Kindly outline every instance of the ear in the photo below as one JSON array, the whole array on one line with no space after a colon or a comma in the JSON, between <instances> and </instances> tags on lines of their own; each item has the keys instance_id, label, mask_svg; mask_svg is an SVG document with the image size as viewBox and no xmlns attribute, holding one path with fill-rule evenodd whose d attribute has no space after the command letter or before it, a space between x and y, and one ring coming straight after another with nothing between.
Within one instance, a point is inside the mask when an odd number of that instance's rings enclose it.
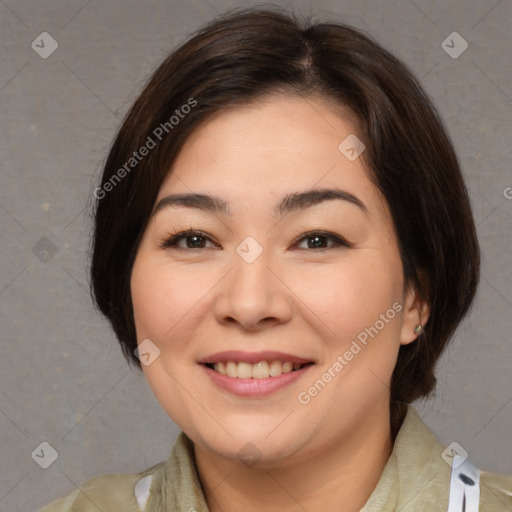
<instances>
[{"instance_id":1,"label":"ear","mask_svg":"<svg viewBox=\"0 0 512 512\"><path fill-rule=\"evenodd\" d=\"M419 295L415 287L411 284L407 289L405 295L402 319L402 324L400 340L400 345L405 345L411 343L418 338L419 334L415 333L415 328L419 325L424 327L429 317L430 312L430 308L427 301Z\"/></svg>"}]
</instances>

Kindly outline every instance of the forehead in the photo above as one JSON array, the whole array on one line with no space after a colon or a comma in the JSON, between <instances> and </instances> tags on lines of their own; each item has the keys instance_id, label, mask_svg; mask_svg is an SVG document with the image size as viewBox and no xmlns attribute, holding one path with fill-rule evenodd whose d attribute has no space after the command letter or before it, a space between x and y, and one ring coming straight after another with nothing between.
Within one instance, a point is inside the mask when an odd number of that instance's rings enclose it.
<instances>
[{"instance_id":1,"label":"forehead","mask_svg":"<svg viewBox=\"0 0 512 512\"><path fill-rule=\"evenodd\" d=\"M369 179L361 157L351 161L338 147L348 137L357 136L354 117L338 108L335 112L330 103L318 98L276 95L246 106L239 106L218 112L192 133L185 143L160 189L157 200L171 193L207 193L222 197L229 203L249 202L251 197L259 200L250 207L267 206L269 201L276 203L282 196L293 191L332 187L341 187L348 192L361 197L362 201L370 204L379 202L378 191Z\"/></svg>"}]
</instances>

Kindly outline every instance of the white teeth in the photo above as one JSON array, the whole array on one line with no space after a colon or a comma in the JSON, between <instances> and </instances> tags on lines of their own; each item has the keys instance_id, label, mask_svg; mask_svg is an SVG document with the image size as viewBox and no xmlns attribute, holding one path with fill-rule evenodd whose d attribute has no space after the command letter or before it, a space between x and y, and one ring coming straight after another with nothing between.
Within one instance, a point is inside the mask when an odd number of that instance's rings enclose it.
<instances>
[{"instance_id":1,"label":"white teeth","mask_svg":"<svg viewBox=\"0 0 512 512\"><path fill-rule=\"evenodd\" d=\"M289 362L285 362L284 364L283 362L282 371L284 373L290 373L293 369L293 363Z\"/></svg>"},{"instance_id":2,"label":"white teeth","mask_svg":"<svg viewBox=\"0 0 512 512\"><path fill-rule=\"evenodd\" d=\"M251 378L252 376L252 369L253 365L249 363L243 362L239 362L238 365L238 369L237 374L238 378Z\"/></svg>"},{"instance_id":3,"label":"white teeth","mask_svg":"<svg viewBox=\"0 0 512 512\"><path fill-rule=\"evenodd\" d=\"M269 371L269 375L272 377L278 376L282 374L282 365L280 361L272 361L270 365Z\"/></svg>"},{"instance_id":4,"label":"white teeth","mask_svg":"<svg viewBox=\"0 0 512 512\"><path fill-rule=\"evenodd\" d=\"M238 377L237 373L238 365L237 363L233 362L227 362L226 365L226 375L230 377Z\"/></svg>"},{"instance_id":5,"label":"white teeth","mask_svg":"<svg viewBox=\"0 0 512 512\"><path fill-rule=\"evenodd\" d=\"M268 363L265 361L263 361L256 364L250 366L252 366L251 370L252 370L251 376L254 378L258 379L263 378L267 378L270 376L269 367ZM239 365L241 364L240 362Z\"/></svg>"},{"instance_id":6,"label":"white teeth","mask_svg":"<svg viewBox=\"0 0 512 512\"><path fill-rule=\"evenodd\" d=\"M272 377L276 377L282 374L291 372L299 369L304 365L290 362L282 362L278 360L276 360L269 362L265 361L261 361L255 364L243 362L236 362L232 361L226 362L218 362L213 365L214 370L229 377L236 378L251 378L259 379Z\"/></svg>"}]
</instances>

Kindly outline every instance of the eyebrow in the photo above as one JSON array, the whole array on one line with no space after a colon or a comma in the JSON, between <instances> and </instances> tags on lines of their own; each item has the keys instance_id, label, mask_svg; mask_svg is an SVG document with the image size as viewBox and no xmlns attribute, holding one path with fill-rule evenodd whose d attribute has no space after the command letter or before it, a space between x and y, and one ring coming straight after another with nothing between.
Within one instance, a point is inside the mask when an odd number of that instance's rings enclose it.
<instances>
[{"instance_id":1,"label":"eyebrow","mask_svg":"<svg viewBox=\"0 0 512 512\"><path fill-rule=\"evenodd\" d=\"M350 192L339 189L315 189L307 191L291 193L286 195L278 205L274 208L273 213L283 216L288 213L296 211L304 210L310 207L326 201L337 200L342 200L355 205L361 209L367 215L369 211L365 204L357 197ZM229 204L217 196L195 193L188 193L186 194L174 194L166 196L159 201L153 211L152 216L167 207L181 207L194 208L213 213L220 213L229 215Z\"/></svg>"}]
</instances>

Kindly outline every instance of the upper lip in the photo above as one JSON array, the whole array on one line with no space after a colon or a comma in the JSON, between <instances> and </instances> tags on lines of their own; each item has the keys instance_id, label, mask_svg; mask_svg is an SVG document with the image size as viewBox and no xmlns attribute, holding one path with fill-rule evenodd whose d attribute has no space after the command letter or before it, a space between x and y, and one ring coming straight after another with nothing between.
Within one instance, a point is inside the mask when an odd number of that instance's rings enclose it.
<instances>
[{"instance_id":1,"label":"upper lip","mask_svg":"<svg viewBox=\"0 0 512 512\"><path fill-rule=\"evenodd\" d=\"M211 364L221 362L227 362L231 361L236 362L244 362L254 364L264 361L274 361L278 360L284 362L290 362L298 364L305 364L310 363L313 361L293 355L281 352L271 351L248 352L232 350L228 351L218 352L201 359L197 362L200 364Z\"/></svg>"}]
</instances>

